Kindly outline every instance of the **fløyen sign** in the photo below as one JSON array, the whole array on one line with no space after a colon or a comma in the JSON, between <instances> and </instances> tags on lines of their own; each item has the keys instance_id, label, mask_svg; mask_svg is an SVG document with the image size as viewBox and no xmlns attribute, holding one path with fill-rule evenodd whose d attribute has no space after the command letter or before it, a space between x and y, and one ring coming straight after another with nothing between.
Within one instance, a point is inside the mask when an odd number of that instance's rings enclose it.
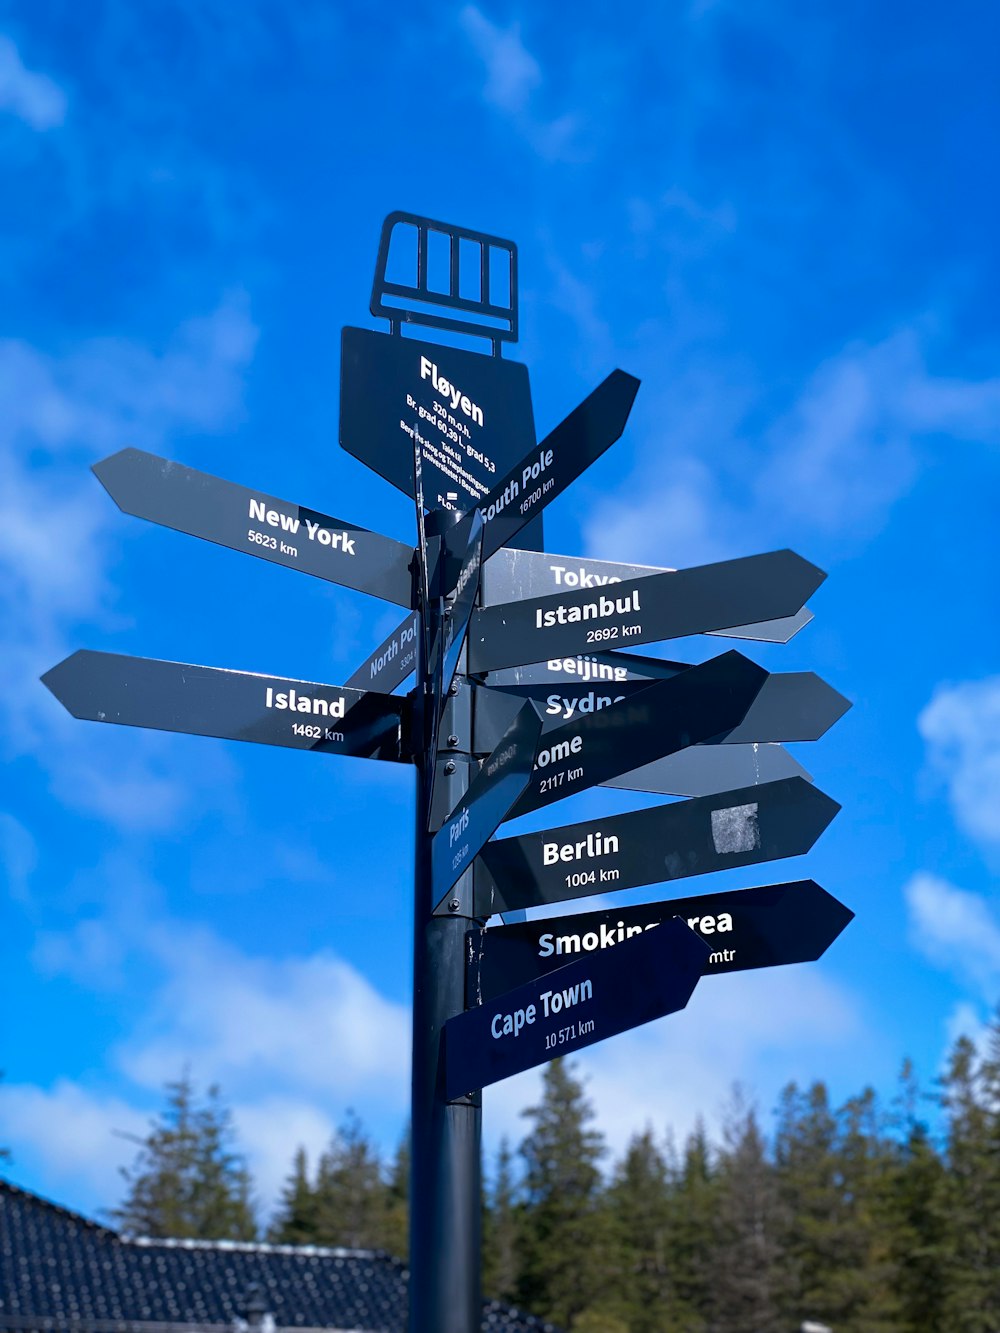
<instances>
[{"instance_id":1,"label":"fl\u00f8yen sign","mask_svg":"<svg viewBox=\"0 0 1000 1333\"><path fill-rule=\"evenodd\" d=\"M414 545L136 449L123 449L93 469L123 512L404 607L405 617L341 685L81 649L45 674L45 683L77 718L411 764L418 780L414 873L414 964L410 1271L411 1333L466 1333L482 1321L478 1292L480 1088L684 1007L702 974L765 967L817 958L849 921L852 913L810 879L497 926L495 912L546 905L798 855L811 847L838 809L780 743L819 737L848 703L811 672L770 674L736 651L695 664L619 651L697 633L784 644L812 619L805 604L825 575L787 549L676 571L513 548L539 538L542 511L623 434L640 383L616 368L538 441L527 368L501 355L518 336L517 248L504 238L397 211L383 224L370 306L390 332L347 327L342 333L340 441L345 450L415 501ZM602 785L686 797L676 803L496 838L502 822ZM491 352L442 345L427 330L487 344Z\"/></svg>"}]
</instances>

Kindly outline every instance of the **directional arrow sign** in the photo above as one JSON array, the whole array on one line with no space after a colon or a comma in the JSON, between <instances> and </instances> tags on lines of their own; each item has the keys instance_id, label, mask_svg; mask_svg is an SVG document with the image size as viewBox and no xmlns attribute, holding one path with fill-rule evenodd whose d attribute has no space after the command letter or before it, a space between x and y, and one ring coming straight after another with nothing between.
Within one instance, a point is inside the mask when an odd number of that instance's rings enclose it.
<instances>
[{"instance_id":1,"label":"directional arrow sign","mask_svg":"<svg viewBox=\"0 0 1000 1333\"><path fill-rule=\"evenodd\" d=\"M469 669L473 674L590 650L663 640L744 623L794 614L823 581L824 573L788 549L629 581L601 590L588 589L485 608L474 613L469 640Z\"/></svg>"},{"instance_id":2,"label":"directional arrow sign","mask_svg":"<svg viewBox=\"0 0 1000 1333\"><path fill-rule=\"evenodd\" d=\"M639 386L639 380L620 370L615 370L533 450L492 486L489 494L479 502L486 524L483 553L486 558L511 541L525 525L621 437Z\"/></svg>"},{"instance_id":3,"label":"directional arrow sign","mask_svg":"<svg viewBox=\"0 0 1000 1333\"><path fill-rule=\"evenodd\" d=\"M79 650L46 673L41 680L76 718L338 754L401 761L401 724L405 699L352 689L258 674L84 650Z\"/></svg>"},{"instance_id":4,"label":"directional arrow sign","mask_svg":"<svg viewBox=\"0 0 1000 1333\"><path fill-rule=\"evenodd\" d=\"M851 706L848 701L813 672L771 673L741 724L716 740L729 744L818 740ZM481 687L475 693L476 721L475 744L478 751L489 752L525 697L537 702L547 732L576 717L603 711L613 703L634 698L650 685L646 682L625 682L609 687L573 684L550 688L535 686L509 687L502 693ZM675 676L680 664L672 664Z\"/></svg>"},{"instance_id":5,"label":"directional arrow sign","mask_svg":"<svg viewBox=\"0 0 1000 1333\"><path fill-rule=\"evenodd\" d=\"M530 777L541 724L531 703L525 704L496 749L483 763L481 770L471 783L464 797L432 839L431 846L433 895L435 899L446 893L469 865L482 846L490 837L524 789Z\"/></svg>"},{"instance_id":6,"label":"directional arrow sign","mask_svg":"<svg viewBox=\"0 0 1000 1333\"><path fill-rule=\"evenodd\" d=\"M454 599L448 610L443 629L442 699L447 696L465 641L469 622L478 592L482 560L483 520L480 512L476 510L454 528L446 530L443 536L444 556L447 571L449 560L458 555L457 571L453 583L449 577L448 584L453 587Z\"/></svg>"},{"instance_id":7,"label":"directional arrow sign","mask_svg":"<svg viewBox=\"0 0 1000 1333\"><path fill-rule=\"evenodd\" d=\"M565 1055L685 1007L706 965L709 948L682 920L675 918L653 931L643 932L610 951L585 957L448 1020L444 1027L445 1090L450 1101L557 1057Z\"/></svg>"},{"instance_id":8,"label":"directional arrow sign","mask_svg":"<svg viewBox=\"0 0 1000 1333\"><path fill-rule=\"evenodd\" d=\"M475 896L476 915L486 915L699 875L807 853L840 809L838 803L801 778L793 778L529 834L487 842L481 849Z\"/></svg>"},{"instance_id":9,"label":"directional arrow sign","mask_svg":"<svg viewBox=\"0 0 1000 1333\"><path fill-rule=\"evenodd\" d=\"M408 607L412 606L411 548L385 536L133 448L126 448L94 465L93 470L116 504L125 512L159 524Z\"/></svg>"},{"instance_id":10,"label":"directional arrow sign","mask_svg":"<svg viewBox=\"0 0 1000 1333\"><path fill-rule=\"evenodd\" d=\"M711 950L704 975L755 969L818 960L853 918L854 913L810 879L741 890L716 893L606 911L543 919L469 932L467 995L479 1002L499 1001L509 989L532 983L548 975L550 987L568 961L608 951L616 955L620 945L677 916L701 936Z\"/></svg>"},{"instance_id":11,"label":"directional arrow sign","mask_svg":"<svg viewBox=\"0 0 1000 1333\"><path fill-rule=\"evenodd\" d=\"M527 367L511 360L376 331L347 327L342 330L340 441L342 447L407 495L414 496L413 449L417 443L422 452L426 507L468 511L491 491L494 481L534 447L535 435Z\"/></svg>"},{"instance_id":12,"label":"directional arrow sign","mask_svg":"<svg viewBox=\"0 0 1000 1333\"><path fill-rule=\"evenodd\" d=\"M349 687L361 689L375 689L388 695L396 688L416 669L417 645L421 627L419 614L413 611L353 674L346 682Z\"/></svg>"},{"instance_id":13,"label":"directional arrow sign","mask_svg":"<svg viewBox=\"0 0 1000 1333\"><path fill-rule=\"evenodd\" d=\"M605 781L659 757L727 732L740 723L766 679L767 672L737 652L731 651L667 680L656 682L634 697L546 733L541 739L529 783L509 816L514 817Z\"/></svg>"},{"instance_id":14,"label":"directional arrow sign","mask_svg":"<svg viewBox=\"0 0 1000 1333\"><path fill-rule=\"evenodd\" d=\"M667 678L685 669L688 664L622 652L608 651L557 657L543 661L490 671L485 682L492 688L502 689L534 687L548 685L555 690L564 683L599 685L607 688L619 683Z\"/></svg>"},{"instance_id":15,"label":"directional arrow sign","mask_svg":"<svg viewBox=\"0 0 1000 1333\"><path fill-rule=\"evenodd\" d=\"M780 744L733 744L719 746L710 744L693 746L606 781L605 786L665 795L686 796L709 795L739 787L756 785L796 776L811 783L812 777Z\"/></svg>"},{"instance_id":16,"label":"directional arrow sign","mask_svg":"<svg viewBox=\"0 0 1000 1333\"><path fill-rule=\"evenodd\" d=\"M677 571L668 568L644 566L547 553L540 550L523 551L512 548L498 550L485 565L482 583L482 604L486 606L555 594L563 590L593 589L616 584L626 580ZM720 636L771 642L786 643L814 618L809 610L803 609L790 617L708 632Z\"/></svg>"}]
</instances>

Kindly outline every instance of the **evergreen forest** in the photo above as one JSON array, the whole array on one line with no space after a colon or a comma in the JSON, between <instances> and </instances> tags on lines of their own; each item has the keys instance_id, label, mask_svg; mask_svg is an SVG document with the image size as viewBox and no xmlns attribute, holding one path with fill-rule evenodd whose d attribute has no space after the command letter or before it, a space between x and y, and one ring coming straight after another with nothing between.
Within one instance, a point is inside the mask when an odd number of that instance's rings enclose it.
<instances>
[{"instance_id":1,"label":"evergreen forest","mask_svg":"<svg viewBox=\"0 0 1000 1333\"><path fill-rule=\"evenodd\" d=\"M835 1106L823 1082L785 1088L768 1126L736 1089L714 1137L699 1123L682 1144L649 1126L634 1135L619 1160L613 1160L574 1066L558 1060L545 1067L540 1102L524 1111L524 1134L516 1146L504 1142L489 1169L483 1204L484 1294L511 1302L574 1333L794 1333L810 1321L841 1333L996 1333L1000 1328L1000 1013L979 1046L960 1037L934 1090L923 1092L907 1064L895 1095L884 1104L869 1088ZM200 1098L187 1073L167 1088L167 1104L124 1175L127 1193L111 1218L126 1234L237 1239L382 1249L404 1258L407 1250L407 1140L385 1161L356 1117L350 1115L317 1161L290 1144L290 1171L273 1219L262 1229L255 1213L252 1180L237 1149L229 1111L215 1088Z\"/></svg>"}]
</instances>

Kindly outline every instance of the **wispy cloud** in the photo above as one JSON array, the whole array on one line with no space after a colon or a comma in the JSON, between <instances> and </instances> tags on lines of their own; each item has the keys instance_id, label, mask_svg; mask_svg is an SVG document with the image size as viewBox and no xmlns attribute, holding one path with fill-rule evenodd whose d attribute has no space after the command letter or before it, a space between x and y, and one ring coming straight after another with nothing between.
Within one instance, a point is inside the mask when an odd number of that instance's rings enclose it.
<instances>
[{"instance_id":1,"label":"wispy cloud","mask_svg":"<svg viewBox=\"0 0 1000 1333\"><path fill-rule=\"evenodd\" d=\"M350 1097L377 1090L402 1102L400 1073L408 1062L408 1010L383 998L358 970L328 950L305 956L281 958L250 957L227 945L207 930L152 927L153 952L168 976L133 1035L119 1050L120 1065L133 1080L143 1086L158 1087L186 1062L220 1080L236 1095L261 1087L305 1088Z\"/></svg>"},{"instance_id":2,"label":"wispy cloud","mask_svg":"<svg viewBox=\"0 0 1000 1333\"><path fill-rule=\"evenodd\" d=\"M68 652L71 625L107 618L110 599L106 571L114 509L88 473L88 462L128 444L159 450L178 431L222 429L239 417L244 375L257 338L244 293L228 294L212 312L184 323L160 353L132 340L105 338L88 340L64 357L54 357L20 340L0 341L0 393L6 408L0 429L0 646L11 687L0 705L0 737L7 754L33 754L50 770L54 792L69 804L131 828L169 827L184 801L179 789L157 766L162 740L148 736L136 741L121 765L95 765L89 745L38 683L38 676Z\"/></svg>"},{"instance_id":3,"label":"wispy cloud","mask_svg":"<svg viewBox=\"0 0 1000 1333\"><path fill-rule=\"evenodd\" d=\"M45 131L63 123L67 107L67 98L61 87L47 75L31 71L26 67L14 42L6 35L0 33L0 112L5 111L16 116L36 131Z\"/></svg>"},{"instance_id":4,"label":"wispy cloud","mask_svg":"<svg viewBox=\"0 0 1000 1333\"><path fill-rule=\"evenodd\" d=\"M515 22L505 29L494 23L475 5L468 4L459 12L458 22L475 54L482 63L486 75L482 96L487 103L509 119L544 159L554 159L573 151L573 142L580 126L579 117L574 111L564 111L547 116L539 110L538 97L544 85L541 66L524 44L519 23Z\"/></svg>"},{"instance_id":5,"label":"wispy cloud","mask_svg":"<svg viewBox=\"0 0 1000 1333\"><path fill-rule=\"evenodd\" d=\"M467 5L460 11L459 21L473 48L485 66L486 78L483 95L487 101L503 112L516 115L525 111L532 95L541 86L542 76L539 64L523 45L519 23L514 23L506 30L492 23L475 5Z\"/></svg>"},{"instance_id":6,"label":"wispy cloud","mask_svg":"<svg viewBox=\"0 0 1000 1333\"><path fill-rule=\"evenodd\" d=\"M929 763L946 785L953 812L960 827L973 838L989 847L1000 847L1000 675L982 680L939 686L918 719L919 730L928 747Z\"/></svg>"},{"instance_id":7,"label":"wispy cloud","mask_svg":"<svg viewBox=\"0 0 1000 1333\"><path fill-rule=\"evenodd\" d=\"M29 1158L38 1163L38 1175L57 1199L71 1187L84 1190L94 1198L110 1202L119 1196L121 1188L119 1168L134 1156L134 1147L123 1141L121 1135L144 1135L149 1117L121 1097L91 1090L76 1082L60 1078L50 1089L28 1084L0 1084L0 1126L4 1142L13 1147L16 1165Z\"/></svg>"},{"instance_id":8,"label":"wispy cloud","mask_svg":"<svg viewBox=\"0 0 1000 1333\"><path fill-rule=\"evenodd\" d=\"M851 546L869 539L883 527L892 508L907 492L941 438L963 443L1000 441L1000 377L979 380L939 377L928 369L924 336L910 326L875 344L853 344L815 368L786 408L761 420L762 397L722 367L688 375L673 391L669 408L646 410L645 420L655 420L656 448L642 450L643 484L635 476L597 508L585 531L590 552L609 559L627 549L629 559L661 564L667 549L670 563L698 563L737 553L747 531L753 532L759 546L821 531L839 544ZM713 469L704 466L690 437L694 421L700 440L712 439Z\"/></svg>"},{"instance_id":9,"label":"wispy cloud","mask_svg":"<svg viewBox=\"0 0 1000 1333\"><path fill-rule=\"evenodd\" d=\"M961 981L974 983L983 998L992 1002L1000 985L1000 919L982 896L957 887L940 877L921 871L912 877L903 889L908 911L911 941L931 963L956 975Z\"/></svg>"},{"instance_id":10,"label":"wispy cloud","mask_svg":"<svg viewBox=\"0 0 1000 1333\"><path fill-rule=\"evenodd\" d=\"M37 865L38 855L37 844L28 829L8 812L0 810L0 870L2 874L2 883L14 901L26 906L32 902L31 877Z\"/></svg>"}]
</instances>

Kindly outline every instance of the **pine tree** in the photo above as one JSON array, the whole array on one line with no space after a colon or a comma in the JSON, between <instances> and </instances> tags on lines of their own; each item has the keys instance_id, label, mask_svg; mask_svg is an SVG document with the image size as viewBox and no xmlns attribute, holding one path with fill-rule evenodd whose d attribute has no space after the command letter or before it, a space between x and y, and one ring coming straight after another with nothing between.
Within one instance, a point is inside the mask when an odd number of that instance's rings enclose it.
<instances>
[{"instance_id":1,"label":"pine tree","mask_svg":"<svg viewBox=\"0 0 1000 1333\"><path fill-rule=\"evenodd\" d=\"M911 1063L907 1059L902 1068L895 1120L898 1139L881 1210L893 1269L893 1286L899 1305L899 1333L935 1333L946 1326L944 1308L952 1265L948 1244L949 1221L946 1212L946 1166L932 1143L927 1124L919 1118L918 1107L921 1096Z\"/></svg>"},{"instance_id":2,"label":"pine tree","mask_svg":"<svg viewBox=\"0 0 1000 1333\"><path fill-rule=\"evenodd\" d=\"M816 1083L804 1093L794 1083L785 1088L781 1097L775 1154L780 1196L786 1211L786 1228L782 1246L785 1258L786 1300L784 1313L788 1326L795 1327L804 1319L832 1323L841 1307L828 1288L829 1279L839 1259L836 1234L840 1221L840 1199L836 1153L837 1126L824 1084Z\"/></svg>"},{"instance_id":3,"label":"pine tree","mask_svg":"<svg viewBox=\"0 0 1000 1333\"><path fill-rule=\"evenodd\" d=\"M562 1060L555 1060L544 1069L541 1103L523 1112L533 1126L519 1148L524 1161L525 1224L519 1238L520 1280L520 1305L568 1329L576 1317L600 1301L607 1276L605 1243L609 1229L606 1211L602 1208L600 1172L597 1165L605 1151L602 1135L588 1126L594 1114L583 1093L583 1089Z\"/></svg>"},{"instance_id":4,"label":"pine tree","mask_svg":"<svg viewBox=\"0 0 1000 1333\"><path fill-rule=\"evenodd\" d=\"M828 1323L842 1333L896 1333L899 1307L892 1290L893 1271L879 1204L890 1178L892 1153L881 1129L876 1097L870 1089L849 1100L837 1114L831 1109L825 1085L817 1082L804 1094L793 1085L784 1092L775 1151L781 1197L788 1214L783 1244L789 1281L785 1312L789 1321L809 1318Z\"/></svg>"},{"instance_id":5,"label":"pine tree","mask_svg":"<svg viewBox=\"0 0 1000 1333\"><path fill-rule=\"evenodd\" d=\"M753 1107L747 1105L740 1090L736 1088L723 1124L723 1142L716 1169L715 1240L712 1253L710 1293L712 1333L775 1333L787 1327L779 1314L777 1297L781 1279L780 1270L782 1217L774 1170L768 1158L765 1141Z\"/></svg>"},{"instance_id":6,"label":"pine tree","mask_svg":"<svg viewBox=\"0 0 1000 1333\"><path fill-rule=\"evenodd\" d=\"M943 1084L943 1100L947 1115L947 1178L944 1198L949 1227L951 1256L949 1289L944 1303L946 1326L957 1333L995 1333L1000 1327L1000 1225L997 1206L1000 1199L1000 1024L995 1022L990 1032L990 1044L986 1058L981 1061L971 1040L962 1036L953 1049Z\"/></svg>"},{"instance_id":7,"label":"pine tree","mask_svg":"<svg viewBox=\"0 0 1000 1333\"><path fill-rule=\"evenodd\" d=\"M517 1245L519 1216L515 1196L511 1151L507 1138L502 1138L498 1154L496 1173L492 1189L489 1193L484 1212L483 1243L483 1291L492 1298L510 1301L516 1298L518 1281L518 1256Z\"/></svg>"},{"instance_id":8,"label":"pine tree","mask_svg":"<svg viewBox=\"0 0 1000 1333\"><path fill-rule=\"evenodd\" d=\"M622 1307L627 1317L629 1333L661 1333L672 1328L671 1311L676 1312L675 1276L672 1270L672 1243L673 1235L667 1164L655 1142L652 1131L649 1127L631 1138L622 1161L616 1166L608 1200L613 1219L622 1275L621 1286Z\"/></svg>"},{"instance_id":9,"label":"pine tree","mask_svg":"<svg viewBox=\"0 0 1000 1333\"><path fill-rule=\"evenodd\" d=\"M700 1333L708 1327L712 1283L711 1260L717 1192L717 1185L712 1166L712 1155L703 1121L699 1117L685 1144L681 1161L675 1172L675 1182L671 1202L674 1242L672 1247L676 1310L669 1328L676 1328L686 1333Z\"/></svg>"},{"instance_id":10,"label":"pine tree","mask_svg":"<svg viewBox=\"0 0 1000 1333\"><path fill-rule=\"evenodd\" d=\"M280 1200L278 1210L269 1230L269 1238L273 1243L290 1244L318 1244L318 1223L316 1194L308 1179L308 1168L306 1150L300 1146L296 1152L292 1172L285 1184Z\"/></svg>"},{"instance_id":11,"label":"pine tree","mask_svg":"<svg viewBox=\"0 0 1000 1333\"><path fill-rule=\"evenodd\" d=\"M177 1081L166 1085L167 1107L151 1125L132 1166L121 1170L128 1187L124 1203L110 1215L125 1234L161 1237L253 1240L257 1231L251 1199L251 1180L243 1159L233 1148L233 1132L230 1112L223 1106L218 1086L209 1087L204 1103L198 1104L189 1074L186 1070Z\"/></svg>"},{"instance_id":12,"label":"pine tree","mask_svg":"<svg viewBox=\"0 0 1000 1333\"><path fill-rule=\"evenodd\" d=\"M407 1256L409 1240L408 1233L410 1165L410 1130L408 1124L400 1140L391 1166L385 1191L385 1209L379 1243L379 1247L400 1258Z\"/></svg>"},{"instance_id":13,"label":"pine tree","mask_svg":"<svg viewBox=\"0 0 1000 1333\"><path fill-rule=\"evenodd\" d=\"M380 1248L383 1239L387 1199L379 1156L353 1112L349 1112L342 1127L337 1132L330 1148L320 1159L315 1190L317 1232L321 1243L363 1249Z\"/></svg>"}]
</instances>

